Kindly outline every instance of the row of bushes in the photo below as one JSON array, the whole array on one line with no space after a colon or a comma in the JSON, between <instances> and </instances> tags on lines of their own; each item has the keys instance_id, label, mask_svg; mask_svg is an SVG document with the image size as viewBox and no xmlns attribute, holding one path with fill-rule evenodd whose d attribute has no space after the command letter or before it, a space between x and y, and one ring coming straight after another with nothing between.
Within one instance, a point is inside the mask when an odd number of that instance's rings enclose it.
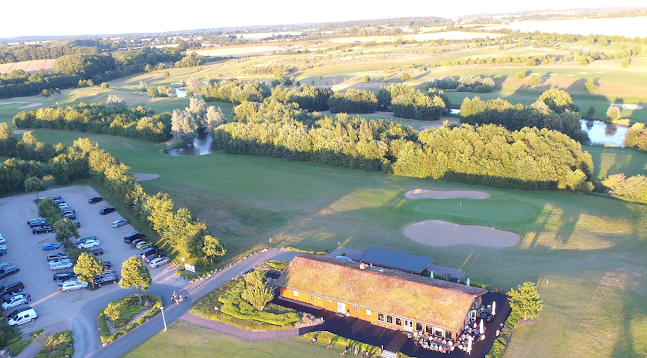
<instances>
[{"instance_id":1,"label":"row of bushes","mask_svg":"<svg viewBox=\"0 0 647 358\"><path fill-rule=\"evenodd\" d=\"M321 251L311 251L299 249L291 247L287 247L286 249L290 251L298 252L303 253L317 255L326 255L333 251L329 250Z\"/></svg>"},{"instance_id":2,"label":"row of bushes","mask_svg":"<svg viewBox=\"0 0 647 358\"><path fill-rule=\"evenodd\" d=\"M222 313L241 320L249 320L266 323L271 325L284 327L285 328L290 327L301 319L300 315L294 310L281 307L280 312L276 312L277 306L273 307L269 305L262 311L255 309L256 308L240 296L246 288L247 284L244 280L239 280L237 284L218 298L219 302L223 305L219 308Z\"/></svg>"},{"instance_id":3,"label":"row of bushes","mask_svg":"<svg viewBox=\"0 0 647 358\"><path fill-rule=\"evenodd\" d=\"M218 271L216 269L206 272L200 272L192 273L187 271L183 268L181 268L177 270L176 269L175 273L180 276L188 278L190 280L194 281L202 278L206 278Z\"/></svg>"},{"instance_id":4,"label":"row of bushes","mask_svg":"<svg viewBox=\"0 0 647 358\"><path fill-rule=\"evenodd\" d=\"M61 344L56 348L56 352L52 355L46 348L41 349L37 355L33 358L66 358L74 356L74 349L73 347L74 341L71 330L66 330L64 331L58 332L53 335L54 339L56 339L63 336Z\"/></svg>"},{"instance_id":5,"label":"row of bushes","mask_svg":"<svg viewBox=\"0 0 647 358\"><path fill-rule=\"evenodd\" d=\"M143 316L134 321L133 323L118 331L112 334L111 334L106 322L105 308L101 310L98 319L99 332L100 334L102 343L107 343L112 342L137 327L143 324L148 320L157 315L160 311L159 307L163 306L162 299L158 296L151 294L142 294L142 299L149 301L151 304L151 310ZM131 295L118 300L110 302L113 303L128 303L134 301L140 302L137 295Z\"/></svg>"},{"instance_id":6,"label":"row of bushes","mask_svg":"<svg viewBox=\"0 0 647 358\"><path fill-rule=\"evenodd\" d=\"M171 114L167 112L156 114L151 109L145 110L140 106L130 109L119 106L112 107L101 104L81 104L69 107L41 108L36 111L26 111L16 114L13 119L13 124L20 129L35 128L62 129L113 135L149 140L157 142L168 141L171 137Z\"/></svg>"},{"instance_id":7,"label":"row of bushes","mask_svg":"<svg viewBox=\"0 0 647 358\"><path fill-rule=\"evenodd\" d=\"M510 314L505 323L499 335L494 342L489 352L486 356L486 358L502 358L506 348L511 338L513 333L516 326L519 322L521 317L520 313L513 310Z\"/></svg>"},{"instance_id":8,"label":"row of bushes","mask_svg":"<svg viewBox=\"0 0 647 358\"><path fill-rule=\"evenodd\" d=\"M458 91L484 93L492 91L495 85L494 80L489 77L482 77L479 75L462 75L460 76L454 76L428 81L427 86L428 88L449 89L454 89Z\"/></svg>"},{"instance_id":9,"label":"row of bushes","mask_svg":"<svg viewBox=\"0 0 647 358\"><path fill-rule=\"evenodd\" d=\"M343 337L337 335L328 331L312 331L314 332L309 332L303 335L303 337L309 340L313 338L318 342L323 343L331 342L334 345L343 345L348 348L352 350L356 347L360 352L364 351L376 356L382 353L382 349L379 347L357 341Z\"/></svg>"}]
</instances>

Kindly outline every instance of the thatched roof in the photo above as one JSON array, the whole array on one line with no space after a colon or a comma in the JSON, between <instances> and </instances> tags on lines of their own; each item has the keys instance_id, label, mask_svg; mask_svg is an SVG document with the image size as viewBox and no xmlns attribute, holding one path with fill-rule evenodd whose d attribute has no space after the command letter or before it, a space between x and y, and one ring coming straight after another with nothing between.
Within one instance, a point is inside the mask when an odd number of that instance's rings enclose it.
<instances>
[{"instance_id":1,"label":"thatched roof","mask_svg":"<svg viewBox=\"0 0 647 358\"><path fill-rule=\"evenodd\" d=\"M452 330L459 331L475 297L485 294L486 290L399 271L368 266L362 270L359 263L351 262L323 256L305 255L294 259L276 282L277 286L319 296L416 321L433 325Z\"/></svg>"}]
</instances>

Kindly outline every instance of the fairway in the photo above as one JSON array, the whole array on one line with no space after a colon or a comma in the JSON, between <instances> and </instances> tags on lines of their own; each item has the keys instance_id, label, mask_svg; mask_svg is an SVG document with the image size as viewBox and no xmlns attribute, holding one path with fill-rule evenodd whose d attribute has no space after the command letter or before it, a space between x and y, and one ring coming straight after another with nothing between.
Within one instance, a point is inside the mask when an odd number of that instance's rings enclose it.
<instances>
[{"instance_id":1,"label":"fairway","mask_svg":"<svg viewBox=\"0 0 647 358\"><path fill-rule=\"evenodd\" d=\"M168 358L205 357L277 358L296 357L311 358L338 358L343 348L339 346L329 349L322 344L312 344L307 340L301 337L263 341L247 341L213 331L178 320L169 325L168 330L160 332L136 348L121 356L125 358L151 358L151 351L156 356Z\"/></svg>"}]
</instances>

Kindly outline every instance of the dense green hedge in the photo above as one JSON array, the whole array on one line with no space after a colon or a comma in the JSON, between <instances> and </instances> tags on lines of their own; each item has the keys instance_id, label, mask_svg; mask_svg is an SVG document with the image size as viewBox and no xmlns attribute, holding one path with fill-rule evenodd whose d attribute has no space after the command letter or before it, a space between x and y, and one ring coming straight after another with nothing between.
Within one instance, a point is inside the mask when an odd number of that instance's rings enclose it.
<instances>
[{"instance_id":1,"label":"dense green hedge","mask_svg":"<svg viewBox=\"0 0 647 358\"><path fill-rule=\"evenodd\" d=\"M326 344L330 342L334 345L338 345L336 344L347 346L352 351L356 347L360 352L362 351L370 353L372 355L379 355L382 351L380 347L375 346L364 343L354 340L339 336L335 334L328 331L312 331L314 332L309 332L303 335L303 337L309 340L312 338L316 339L318 343Z\"/></svg>"},{"instance_id":2,"label":"dense green hedge","mask_svg":"<svg viewBox=\"0 0 647 358\"><path fill-rule=\"evenodd\" d=\"M99 333L100 333L102 343L112 342L133 329L145 323L147 319L151 318L158 314L160 311L159 307L163 306L163 303L160 297L152 294L142 294L142 300L151 302L151 310L131 324L120 330L112 334L111 335L106 322L106 316L104 312L105 308L100 311L98 318ZM138 304L139 300L138 295L131 295L109 303L120 303L124 304L124 309L129 309L125 306L136 306L137 308L141 308Z\"/></svg>"},{"instance_id":3,"label":"dense green hedge","mask_svg":"<svg viewBox=\"0 0 647 358\"><path fill-rule=\"evenodd\" d=\"M289 260L273 260L266 262L267 265L277 270L281 271L286 269L290 262Z\"/></svg>"},{"instance_id":4,"label":"dense green hedge","mask_svg":"<svg viewBox=\"0 0 647 358\"><path fill-rule=\"evenodd\" d=\"M502 357L509 342L516 326L521 318L520 314L513 310L510 315L507 319L499 335L495 341L491 349L486 357L491 358L500 358Z\"/></svg>"},{"instance_id":5,"label":"dense green hedge","mask_svg":"<svg viewBox=\"0 0 647 358\"><path fill-rule=\"evenodd\" d=\"M365 90L354 89L350 88L345 92L336 92L329 98L327 103L331 113L348 113L353 114L374 113L377 106L377 98L373 92Z\"/></svg>"}]
</instances>

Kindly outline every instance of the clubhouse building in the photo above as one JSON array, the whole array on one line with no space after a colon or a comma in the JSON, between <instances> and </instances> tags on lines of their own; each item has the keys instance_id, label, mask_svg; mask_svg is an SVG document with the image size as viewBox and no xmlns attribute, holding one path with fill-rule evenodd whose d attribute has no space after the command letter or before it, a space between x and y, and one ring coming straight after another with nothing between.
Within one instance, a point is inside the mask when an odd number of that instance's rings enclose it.
<instances>
[{"instance_id":1,"label":"clubhouse building","mask_svg":"<svg viewBox=\"0 0 647 358\"><path fill-rule=\"evenodd\" d=\"M482 297L487 290L423 276L407 272L317 255L308 255L299 257L295 257L276 282L281 298L304 303L387 327L404 331L425 333L430 336L448 339L455 341L469 322L470 311L477 309L482 304Z\"/></svg>"}]
</instances>

